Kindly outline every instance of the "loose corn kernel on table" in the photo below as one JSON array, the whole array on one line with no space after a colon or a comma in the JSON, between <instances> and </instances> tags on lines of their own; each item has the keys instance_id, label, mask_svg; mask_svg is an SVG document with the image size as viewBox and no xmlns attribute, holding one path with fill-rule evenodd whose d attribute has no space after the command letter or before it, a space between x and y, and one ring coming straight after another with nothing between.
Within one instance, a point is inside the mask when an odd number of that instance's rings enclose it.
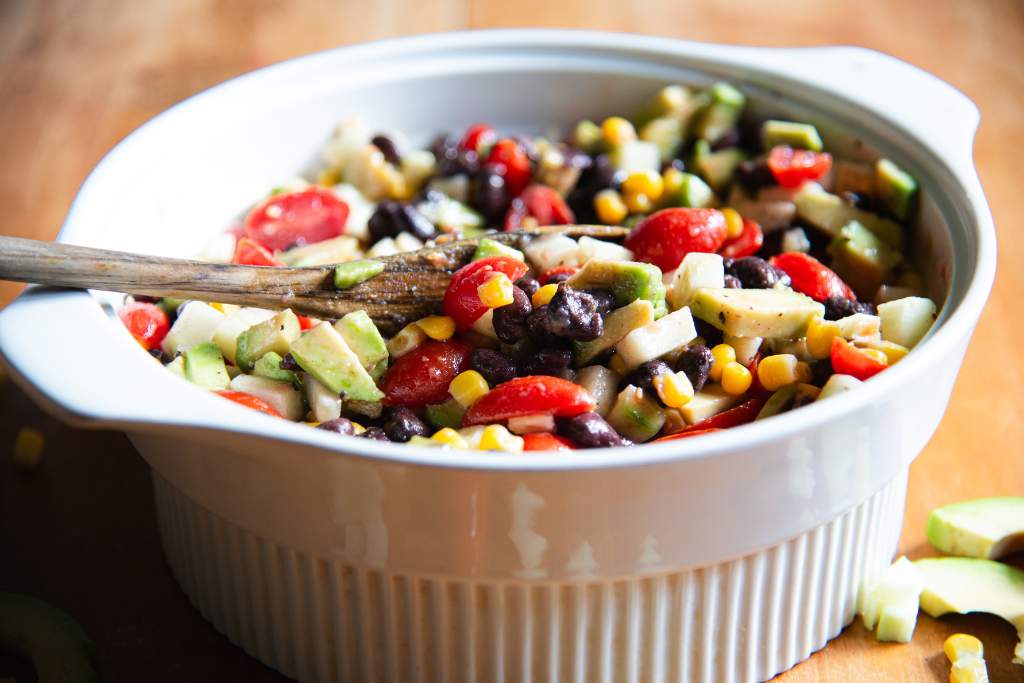
<instances>
[{"instance_id":1,"label":"loose corn kernel on table","mask_svg":"<svg viewBox=\"0 0 1024 683\"><path fill-rule=\"evenodd\" d=\"M1024 144L1024 66L1024 5L1012 0L962 4L953 0L871 1L841 6L809 0L785 0L764 4L732 0L681 2L654 0L639 4L585 1L505 3L492 0L392 0L360 5L330 2L236 4L203 0L102 3L9 1L0 3L1 129L11 131L0 168L0 203L6 211L0 233L52 240L79 183L101 156L126 133L167 106L214 83L277 60L346 43L412 33L467 28L522 26L576 27L644 32L700 40L771 45L861 44L888 52L933 71L962 89L982 107L983 119L975 153L1001 234L1001 265L993 298L980 323L941 428L912 468L902 551L914 557L930 554L922 529L930 508L963 498L1024 492L1021 445L1024 441L1024 367L1011 355L1024 331L1018 302L1024 287L1024 245L1017 230L1024 215L1017 153ZM71 430L43 414L8 380L0 386L0 588L29 593L61 606L80 620L95 642L105 681L285 681L213 630L190 605L173 580L161 554L147 469L123 434ZM1014 629L995 618L981 615L934 620L922 615L912 644L878 645L857 621L824 650L777 679L784 682L947 681L950 673L942 642L956 631L972 634L983 640L991 681L1024 681L1024 667L1010 666ZM45 439L41 466L30 474L16 473L12 450L23 425L39 429ZM0 282L0 306L17 294L18 286ZM23 670L15 662L0 660L0 678ZM611 218L627 208L610 204L604 209Z\"/></svg>"}]
</instances>

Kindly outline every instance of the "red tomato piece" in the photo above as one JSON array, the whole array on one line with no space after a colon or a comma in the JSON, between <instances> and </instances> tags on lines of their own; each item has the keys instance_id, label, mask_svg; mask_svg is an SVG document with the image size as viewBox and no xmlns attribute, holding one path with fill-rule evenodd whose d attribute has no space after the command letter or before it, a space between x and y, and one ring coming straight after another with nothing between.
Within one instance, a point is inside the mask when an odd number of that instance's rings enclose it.
<instances>
[{"instance_id":1,"label":"red tomato piece","mask_svg":"<svg viewBox=\"0 0 1024 683\"><path fill-rule=\"evenodd\" d=\"M304 316L300 315L295 315L300 325L300 330L305 331L311 329L321 322L317 319Z\"/></svg>"},{"instance_id":2,"label":"red tomato piece","mask_svg":"<svg viewBox=\"0 0 1024 683\"><path fill-rule=\"evenodd\" d=\"M464 426L505 422L508 418L537 414L542 414L566 417L594 410L596 403L584 388L567 380L547 375L535 375L513 379L497 386L474 403L466 412L463 419Z\"/></svg>"},{"instance_id":3,"label":"red tomato piece","mask_svg":"<svg viewBox=\"0 0 1024 683\"><path fill-rule=\"evenodd\" d=\"M479 123L470 127L466 132L459 145L461 149L479 153L480 149L493 144L497 136L494 128L487 124Z\"/></svg>"},{"instance_id":4,"label":"red tomato piece","mask_svg":"<svg viewBox=\"0 0 1024 683\"><path fill-rule=\"evenodd\" d=\"M570 440L558 435L544 432L545 433L534 433L521 435L524 441L524 451L567 451L576 450L577 446Z\"/></svg>"},{"instance_id":5,"label":"red tomato piece","mask_svg":"<svg viewBox=\"0 0 1024 683\"><path fill-rule=\"evenodd\" d=\"M285 264L279 260L269 251L253 239L247 237L243 237L238 240L232 262L236 264L244 265L263 266L284 266Z\"/></svg>"},{"instance_id":6,"label":"red tomato piece","mask_svg":"<svg viewBox=\"0 0 1024 683\"><path fill-rule=\"evenodd\" d=\"M572 276L581 269L577 266L571 265L561 265L544 272L544 273L539 276L538 281L541 285L545 285L554 277L565 274Z\"/></svg>"},{"instance_id":7,"label":"red tomato piece","mask_svg":"<svg viewBox=\"0 0 1024 683\"><path fill-rule=\"evenodd\" d=\"M712 429L725 429L753 422L764 405L765 401L759 398L752 398L735 407L717 414L687 427L680 433Z\"/></svg>"},{"instance_id":8,"label":"red tomato piece","mask_svg":"<svg viewBox=\"0 0 1024 683\"><path fill-rule=\"evenodd\" d=\"M557 225L567 225L575 223L575 218L574 214L560 194L548 186L535 184L528 187L516 198L512 202L506 214L504 228L507 231L521 228L527 217L533 218L538 226Z\"/></svg>"},{"instance_id":9,"label":"red tomato piece","mask_svg":"<svg viewBox=\"0 0 1024 683\"><path fill-rule=\"evenodd\" d=\"M220 390L215 392L217 395L235 402L248 408L262 412L275 417L282 418L281 414L267 402L256 396L244 392L232 390Z\"/></svg>"},{"instance_id":10,"label":"red tomato piece","mask_svg":"<svg viewBox=\"0 0 1024 683\"><path fill-rule=\"evenodd\" d=\"M726 240L726 220L721 211L714 209L668 208L649 215L635 227L625 240L625 246L633 252L638 260L652 263L665 272L675 269L687 254L693 252L716 253Z\"/></svg>"},{"instance_id":11,"label":"red tomato piece","mask_svg":"<svg viewBox=\"0 0 1024 683\"><path fill-rule=\"evenodd\" d=\"M856 301L856 296L852 289L833 271L813 257L799 252L787 252L770 258L770 263L787 273L791 278L793 289L821 302L831 297L837 296Z\"/></svg>"},{"instance_id":12,"label":"red tomato piece","mask_svg":"<svg viewBox=\"0 0 1024 683\"><path fill-rule=\"evenodd\" d=\"M754 255L760 250L764 241L764 232L757 222L743 217L743 231L738 237L725 243L720 252L723 257L736 259Z\"/></svg>"},{"instance_id":13,"label":"red tomato piece","mask_svg":"<svg viewBox=\"0 0 1024 683\"><path fill-rule=\"evenodd\" d=\"M833 160L830 154L800 149L794 149L785 145L773 147L768 156L768 166L779 185L786 188L793 188L798 187L806 181L819 179L829 172Z\"/></svg>"},{"instance_id":14,"label":"red tomato piece","mask_svg":"<svg viewBox=\"0 0 1024 683\"><path fill-rule=\"evenodd\" d=\"M670 441L722 431L721 428L712 427L708 428L685 430L654 439L651 443Z\"/></svg>"},{"instance_id":15,"label":"red tomato piece","mask_svg":"<svg viewBox=\"0 0 1024 683\"><path fill-rule=\"evenodd\" d=\"M448 385L460 373L470 368L470 357L474 347L456 338L445 341L433 341L427 342L401 356L390 366L380 382L380 389L385 393L384 404L391 406L399 405L417 407L445 402L449 397Z\"/></svg>"},{"instance_id":16,"label":"red tomato piece","mask_svg":"<svg viewBox=\"0 0 1024 683\"><path fill-rule=\"evenodd\" d=\"M834 337L830 353L832 366L835 373L849 375L861 380L865 380L888 368L887 364L880 361L864 353L841 337Z\"/></svg>"},{"instance_id":17,"label":"red tomato piece","mask_svg":"<svg viewBox=\"0 0 1024 683\"><path fill-rule=\"evenodd\" d=\"M752 376L752 383L746 395L752 398L756 398L766 400L771 396L773 392L769 391L761 384L757 374L757 367L761 358L761 354L759 351L746 367Z\"/></svg>"},{"instance_id":18,"label":"red tomato piece","mask_svg":"<svg viewBox=\"0 0 1024 683\"><path fill-rule=\"evenodd\" d=\"M319 187L311 187L304 190L272 196L253 208L244 221L244 234L272 251L319 242L342 234L349 214L349 206L328 189Z\"/></svg>"},{"instance_id":19,"label":"red tomato piece","mask_svg":"<svg viewBox=\"0 0 1024 683\"><path fill-rule=\"evenodd\" d=\"M445 314L453 318L460 330L467 330L487 311L487 307L480 300L477 288L496 272L504 273L514 282L526 274L528 268L524 262L514 258L502 256L494 256L474 261L454 272L444 297L443 307Z\"/></svg>"},{"instance_id":20,"label":"red tomato piece","mask_svg":"<svg viewBox=\"0 0 1024 683\"><path fill-rule=\"evenodd\" d=\"M154 303L136 301L126 305L119 310L118 316L133 337L147 350L158 348L169 330L170 325L167 313Z\"/></svg>"},{"instance_id":21,"label":"red tomato piece","mask_svg":"<svg viewBox=\"0 0 1024 683\"><path fill-rule=\"evenodd\" d=\"M532 170L529 158L520 144L512 139L506 138L497 141L492 147L487 158L487 163L494 164L499 164L504 167L504 171L498 171L503 178L511 196L517 196L526 188L532 177Z\"/></svg>"}]
</instances>

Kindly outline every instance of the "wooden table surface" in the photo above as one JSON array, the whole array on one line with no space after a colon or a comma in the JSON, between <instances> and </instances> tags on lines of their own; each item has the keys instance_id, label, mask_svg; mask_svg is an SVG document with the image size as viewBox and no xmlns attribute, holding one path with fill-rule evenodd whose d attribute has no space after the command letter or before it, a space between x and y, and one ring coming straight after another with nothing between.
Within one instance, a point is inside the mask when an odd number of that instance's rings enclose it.
<instances>
[{"instance_id":1,"label":"wooden table surface","mask_svg":"<svg viewBox=\"0 0 1024 683\"><path fill-rule=\"evenodd\" d=\"M929 554L922 527L930 508L969 497L1024 493L1023 439L1024 366L1018 361L1021 296L1024 291L1024 200L1018 159L1024 144L1024 6L1019 0L922 0L825 3L815 0L776 0L772 2L648 0L642 3L602 0L437 1L389 0L376 3L184 0L133 2L4 0L0 2L0 129L4 134L0 164L0 234L52 239L86 172L126 133L174 102L229 77L288 57L343 44L392 36L466 28L538 26L621 30L708 41L769 45L859 44L888 52L936 73L968 94L981 108L983 118L974 153L1000 232L1000 268L993 296L977 329L942 426L912 468L901 551L915 557ZM107 681L284 681L223 639L188 605L161 558L146 468L123 434L75 431L60 425L29 404L26 397L8 381L0 387L0 452L7 453L19 426L36 425L48 436L44 466L30 476L15 475L7 456L0 460L0 589L32 593L60 605L76 616L93 636ZM1010 626L984 614L935 620L922 615L912 644L879 646L857 621L824 650L777 679L789 683L816 681L946 681L949 671L940 650L944 636L963 629L983 639L993 681L1024 680L1024 668L1008 665L1015 634ZM18 294L19 286L0 282L0 306ZM0 661L0 676L15 668L17 663Z\"/></svg>"}]
</instances>

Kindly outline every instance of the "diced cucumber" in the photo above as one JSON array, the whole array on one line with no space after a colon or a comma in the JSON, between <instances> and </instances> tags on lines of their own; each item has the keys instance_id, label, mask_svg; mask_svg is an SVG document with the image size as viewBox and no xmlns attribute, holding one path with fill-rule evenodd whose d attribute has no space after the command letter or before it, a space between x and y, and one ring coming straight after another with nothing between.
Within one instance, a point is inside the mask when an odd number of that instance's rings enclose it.
<instances>
[{"instance_id":1,"label":"diced cucumber","mask_svg":"<svg viewBox=\"0 0 1024 683\"><path fill-rule=\"evenodd\" d=\"M901 253L888 245L860 223L853 221L841 229L829 246L828 250L833 259L831 267L856 291L870 298L882 284L890 271L902 258Z\"/></svg>"},{"instance_id":2,"label":"diced cucumber","mask_svg":"<svg viewBox=\"0 0 1024 683\"><path fill-rule=\"evenodd\" d=\"M683 121L673 117L666 116L652 119L640 128L639 135L641 140L655 144L660 154L660 161L664 163L674 158L683 142L684 136Z\"/></svg>"},{"instance_id":3,"label":"diced cucumber","mask_svg":"<svg viewBox=\"0 0 1024 683\"><path fill-rule=\"evenodd\" d=\"M537 272L541 273L559 266L580 264L578 243L572 238L559 234L551 234L535 238L525 245L524 250L527 259Z\"/></svg>"},{"instance_id":4,"label":"diced cucumber","mask_svg":"<svg viewBox=\"0 0 1024 683\"><path fill-rule=\"evenodd\" d=\"M696 102L694 95L685 85L669 85L660 89L653 99L644 105L634 118L635 123L642 128L648 122L661 117L666 117L685 122L692 113Z\"/></svg>"},{"instance_id":5,"label":"diced cucumber","mask_svg":"<svg viewBox=\"0 0 1024 683\"><path fill-rule=\"evenodd\" d=\"M607 417L608 423L626 438L638 443L649 440L659 432L665 420L664 413L656 401L646 395L640 388L630 385L621 391Z\"/></svg>"},{"instance_id":6,"label":"diced cucumber","mask_svg":"<svg viewBox=\"0 0 1024 683\"><path fill-rule=\"evenodd\" d=\"M603 365L591 365L578 370L575 382L586 389L597 404L594 412L605 418L615 402L619 380L619 376L613 371Z\"/></svg>"},{"instance_id":7,"label":"diced cucumber","mask_svg":"<svg viewBox=\"0 0 1024 683\"><path fill-rule=\"evenodd\" d=\"M461 427L462 421L466 408L453 398L441 404L428 405L425 410L425 417L428 422L437 429L441 429L446 427L458 430Z\"/></svg>"},{"instance_id":8,"label":"diced cucumber","mask_svg":"<svg viewBox=\"0 0 1024 683\"><path fill-rule=\"evenodd\" d=\"M481 215L463 203L468 197L469 183L467 177L462 174L448 178L430 180L430 187L438 191L428 191L425 200L416 205L416 209L443 232L461 232L464 237L471 237L481 232L487 226Z\"/></svg>"},{"instance_id":9,"label":"diced cucumber","mask_svg":"<svg viewBox=\"0 0 1024 683\"><path fill-rule=\"evenodd\" d=\"M654 308L650 301L639 299L633 302L615 310L604 319L604 330L601 336L594 340L586 342L574 342L574 348L576 365L581 366L586 365L591 362L605 351L617 345L628 333L655 321Z\"/></svg>"},{"instance_id":10,"label":"diced cucumber","mask_svg":"<svg viewBox=\"0 0 1024 683\"><path fill-rule=\"evenodd\" d=\"M881 320L881 338L912 349L927 333L935 320L937 309L935 303L928 298L920 297L908 297L878 305L878 314Z\"/></svg>"},{"instance_id":11,"label":"diced cucumber","mask_svg":"<svg viewBox=\"0 0 1024 683\"><path fill-rule=\"evenodd\" d=\"M305 414L305 407L301 396L291 383L272 380L251 375L241 374L231 380L230 389L250 394L265 401L286 419L294 421L301 420Z\"/></svg>"},{"instance_id":12,"label":"diced cucumber","mask_svg":"<svg viewBox=\"0 0 1024 683\"><path fill-rule=\"evenodd\" d=\"M702 390L697 392L687 404L678 409L686 422L691 425L700 422L737 405L742 397L729 394L717 384L707 384Z\"/></svg>"},{"instance_id":13,"label":"diced cucumber","mask_svg":"<svg viewBox=\"0 0 1024 683\"><path fill-rule=\"evenodd\" d=\"M354 185L343 183L332 188L336 195L348 205L349 213L345 223L345 234L358 240L369 240L368 222L375 209L375 204L367 199Z\"/></svg>"},{"instance_id":14,"label":"diced cucumber","mask_svg":"<svg viewBox=\"0 0 1024 683\"><path fill-rule=\"evenodd\" d=\"M699 140L694 146L692 162L692 167L708 184L717 193L722 195L731 183L736 170L740 163L747 159L747 154L740 148L727 148L712 152L709 143L705 140Z\"/></svg>"},{"instance_id":15,"label":"diced cucumber","mask_svg":"<svg viewBox=\"0 0 1024 683\"><path fill-rule=\"evenodd\" d=\"M314 420L318 422L324 422L336 419L341 416L342 401L339 395L326 387L312 376L307 373L303 373L302 384L306 399Z\"/></svg>"},{"instance_id":16,"label":"diced cucumber","mask_svg":"<svg viewBox=\"0 0 1024 683\"><path fill-rule=\"evenodd\" d=\"M634 255L632 251L618 244L593 238L589 236L583 236L578 239L579 259L584 263L593 259L609 261L633 261Z\"/></svg>"},{"instance_id":17,"label":"diced cucumber","mask_svg":"<svg viewBox=\"0 0 1024 683\"><path fill-rule=\"evenodd\" d=\"M184 355L179 355L164 366L167 370L185 380Z\"/></svg>"},{"instance_id":18,"label":"diced cucumber","mask_svg":"<svg viewBox=\"0 0 1024 683\"><path fill-rule=\"evenodd\" d=\"M244 370L250 371L258 359L272 350L282 356L289 352L289 345L301 335L301 329L298 319L289 308L276 314L271 318L249 328L238 337L236 355L236 364Z\"/></svg>"},{"instance_id":19,"label":"diced cucumber","mask_svg":"<svg viewBox=\"0 0 1024 683\"><path fill-rule=\"evenodd\" d=\"M661 164L661 151L655 143L642 140L635 140L615 147L609 153L609 160L613 166L629 174L642 171L659 171Z\"/></svg>"},{"instance_id":20,"label":"diced cucumber","mask_svg":"<svg viewBox=\"0 0 1024 683\"><path fill-rule=\"evenodd\" d=\"M632 369L643 363L660 357L683 346L693 340L697 335L690 309L684 307L642 327L629 332L616 346L616 352L627 368Z\"/></svg>"},{"instance_id":21,"label":"diced cucumber","mask_svg":"<svg viewBox=\"0 0 1024 683\"><path fill-rule=\"evenodd\" d=\"M701 288L716 288L720 289L725 287L723 258L719 254L696 252L691 252L685 256L680 265L676 270L672 285L668 288L667 299L673 310L689 305L695 292Z\"/></svg>"},{"instance_id":22,"label":"diced cucumber","mask_svg":"<svg viewBox=\"0 0 1024 683\"><path fill-rule=\"evenodd\" d=\"M761 133L763 148L767 150L779 145L785 145L796 148L818 152L823 149L823 142L816 128L811 124L777 120L769 120L764 122Z\"/></svg>"},{"instance_id":23,"label":"diced cucumber","mask_svg":"<svg viewBox=\"0 0 1024 683\"><path fill-rule=\"evenodd\" d=\"M784 412L792 407L797 395L797 387L794 383L782 387L774 392L765 403L759 412L756 418L758 420L764 419Z\"/></svg>"},{"instance_id":24,"label":"diced cucumber","mask_svg":"<svg viewBox=\"0 0 1024 683\"><path fill-rule=\"evenodd\" d=\"M215 330L224 317L222 313L206 303L195 301L191 301L180 307L178 311L177 319L161 343L161 348L164 353L170 356L183 352L196 345L211 341Z\"/></svg>"},{"instance_id":25,"label":"diced cucumber","mask_svg":"<svg viewBox=\"0 0 1024 683\"><path fill-rule=\"evenodd\" d=\"M674 201L675 205L687 208L708 208L714 206L716 199L714 192L709 185L697 175L690 173L683 173L681 185Z\"/></svg>"},{"instance_id":26,"label":"diced cucumber","mask_svg":"<svg viewBox=\"0 0 1024 683\"><path fill-rule=\"evenodd\" d=\"M913 216L918 199L918 183L912 176L901 169L888 159L880 159L875 166L875 181L878 197L885 205L892 214L901 220L908 220Z\"/></svg>"},{"instance_id":27,"label":"diced cucumber","mask_svg":"<svg viewBox=\"0 0 1024 683\"><path fill-rule=\"evenodd\" d=\"M857 388L863 382L852 376L841 374L833 374L826 382L818 396L817 400L822 400Z\"/></svg>"},{"instance_id":28,"label":"diced cucumber","mask_svg":"<svg viewBox=\"0 0 1024 683\"><path fill-rule=\"evenodd\" d=\"M749 365L759 351L764 340L760 337L740 337L724 334L723 342L729 345L734 349L737 361L745 366Z\"/></svg>"}]
</instances>

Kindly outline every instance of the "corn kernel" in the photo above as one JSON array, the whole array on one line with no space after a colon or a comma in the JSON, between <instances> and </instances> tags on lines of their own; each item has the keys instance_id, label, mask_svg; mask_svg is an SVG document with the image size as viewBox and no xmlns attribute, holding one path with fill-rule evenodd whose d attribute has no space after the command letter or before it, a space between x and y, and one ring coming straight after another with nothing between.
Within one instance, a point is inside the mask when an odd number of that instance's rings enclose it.
<instances>
[{"instance_id":1,"label":"corn kernel","mask_svg":"<svg viewBox=\"0 0 1024 683\"><path fill-rule=\"evenodd\" d=\"M550 283L539 288L532 296L532 304L534 308L548 304L554 296L558 288L558 283Z\"/></svg>"},{"instance_id":2,"label":"corn kernel","mask_svg":"<svg viewBox=\"0 0 1024 683\"><path fill-rule=\"evenodd\" d=\"M616 147L636 140L637 135L634 126L627 120L621 117L615 116L605 119L601 126L602 137L608 146Z\"/></svg>"},{"instance_id":3,"label":"corn kernel","mask_svg":"<svg viewBox=\"0 0 1024 683\"><path fill-rule=\"evenodd\" d=\"M623 376L630 372L621 356L615 354L608 360L607 367L618 375Z\"/></svg>"},{"instance_id":4,"label":"corn kernel","mask_svg":"<svg viewBox=\"0 0 1024 683\"><path fill-rule=\"evenodd\" d=\"M353 427L354 433L356 435L360 434L366 431L366 428L361 424L354 421L350 421Z\"/></svg>"},{"instance_id":5,"label":"corn kernel","mask_svg":"<svg viewBox=\"0 0 1024 683\"><path fill-rule=\"evenodd\" d=\"M836 321L824 320L820 318L812 318L808 325L806 336L806 346L809 353L816 359L823 359L830 357L833 339L842 336L840 327Z\"/></svg>"},{"instance_id":6,"label":"corn kernel","mask_svg":"<svg viewBox=\"0 0 1024 683\"><path fill-rule=\"evenodd\" d=\"M324 169L318 174L316 184L321 186L328 187L334 186L340 182L340 173L334 169Z\"/></svg>"},{"instance_id":7,"label":"corn kernel","mask_svg":"<svg viewBox=\"0 0 1024 683\"><path fill-rule=\"evenodd\" d=\"M511 434L503 425L486 425L481 435L480 442L477 448L481 450L507 452L522 452L525 441L521 437Z\"/></svg>"},{"instance_id":8,"label":"corn kernel","mask_svg":"<svg viewBox=\"0 0 1024 683\"><path fill-rule=\"evenodd\" d=\"M777 354L763 358L757 366L757 375L760 383L767 391L775 391L782 387L799 381L798 368L798 359L793 354Z\"/></svg>"},{"instance_id":9,"label":"corn kernel","mask_svg":"<svg viewBox=\"0 0 1024 683\"><path fill-rule=\"evenodd\" d=\"M752 373L742 364L734 361L726 364L723 369L720 382L723 390L730 395L740 395L748 391L752 383L753 379Z\"/></svg>"},{"instance_id":10,"label":"corn kernel","mask_svg":"<svg viewBox=\"0 0 1024 683\"><path fill-rule=\"evenodd\" d=\"M876 341L869 344L868 348L872 349L876 349L884 354L888 360L889 365L895 364L909 353L909 349L893 342L884 341Z\"/></svg>"},{"instance_id":11,"label":"corn kernel","mask_svg":"<svg viewBox=\"0 0 1024 683\"><path fill-rule=\"evenodd\" d=\"M460 405L467 408L478 400L489 391L490 387L482 375L474 370L467 370L456 376L449 384L449 392Z\"/></svg>"},{"instance_id":12,"label":"corn kernel","mask_svg":"<svg viewBox=\"0 0 1024 683\"><path fill-rule=\"evenodd\" d=\"M976 637L966 634L958 633L947 638L942 647L951 664L950 683L985 683L989 680L985 663L983 645Z\"/></svg>"},{"instance_id":13,"label":"corn kernel","mask_svg":"<svg viewBox=\"0 0 1024 683\"><path fill-rule=\"evenodd\" d=\"M218 302L210 302L210 307L222 313L224 313L224 309L222 304Z\"/></svg>"},{"instance_id":14,"label":"corn kernel","mask_svg":"<svg viewBox=\"0 0 1024 683\"><path fill-rule=\"evenodd\" d=\"M859 351L878 362L883 364L888 365L888 357L882 350L871 348L858 348Z\"/></svg>"},{"instance_id":15,"label":"corn kernel","mask_svg":"<svg viewBox=\"0 0 1024 683\"><path fill-rule=\"evenodd\" d=\"M621 188L624 194L637 194L644 195L652 202L658 201L662 196L664 189L664 182L661 175L655 171L651 170L632 172L623 182Z\"/></svg>"},{"instance_id":16,"label":"corn kernel","mask_svg":"<svg viewBox=\"0 0 1024 683\"><path fill-rule=\"evenodd\" d=\"M45 440L43 434L35 428L29 427L22 427L17 434L14 444L13 455L13 464L16 469L25 472L36 469L41 461Z\"/></svg>"},{"instance_id":17,"label":"corn kernel","mask_svg":"<svg viewBox=\"0 0 1024 683\"><path fill-rule=\"evenodd\" d=\"M468 445L464 438L454 428L446 427L441 429L432 435L431 439L456 449L466 449Z\"/></svg>"},{"instance_id":18,"label":"corn kernel","mask_svg":"<svg viewBox=\"0 0 1024 683\"><path fill-rule=\"evenodd\" d=\"M736 239L743 233L743 222L742 218L738 212L731 208L724 208L720 211L724 214L726 223L726 235L727 239Z\"/></svg>"},{"instance_id":19,"label":"corn kernel","mask_svg":"<svg viewBox=\"0 0 1024 683\"><path fill-rule=\"evenodd\" d=\"M417 321L416 324L430 339L441 341L446 340L452 337L455 331L456 326L454 320L448 316L428 316Z\"/></svg>"},{"instance_id":20,"label":"corn kernel","mask_svg":"<svg viewBox=\"0 0 1024 683\"><path fill-rule=\"evenodd\" d=\"M654 378L653 384L657 393L663 404L670 408L679 408L690 402L694 395L694 389L688 377L682 372L675 373L665 373Z\"/></svg>"},{"instance_id":21,"label":"corn kernel","mask_svg":"<svg viewBox=\"0 0 1024 683\"><path fill-rule=\"evenodd\" d=\"M482 303L489 308L496 308L513 303L513 285L508 276L503 273L496 273L477 288L479 298Z\"/></svg>"},{"instance_id":22,"label":"corn kernel","mask_svg":"<svg viewBox=\"0 0 1024 683\"><path fill-rule=\"evenodd\" d=\"M623 200L630 213L637 214L644 214L650 212L652 208L652 201L647 195L640 193L630 193L628 192L623 194Z\"/></svg>"},{"instance_id":23,"label":"corn kernel","mask_svg":"<svg viewBox=\"0 0 1024 683\"><path fill-rule=\"evenodd\" d=\"M425 342L428 337L421 327L416 323L409 323L386 343L391 358L396 359L413 350Z\"/></svg>"},{"instance_id":24,"label":"corn kernel","mask_svg":"<svg viewBox=\"0 0 1024 683\"><path fill-rule=\"evenodd\" d=\"M736 361L736 354L734 348L727 344L719 344L712 348L713 362L710 372L710 378L714 381L720 381L724 368L728 363Z\"/></svg>"},{"instance_id":25,"label":"corn kernel","mask_svg":"<svg viewBox=\"0 0 1024 683\"><path fill-rule=\"evenodd\" d=\"M607 188L595 194L594 201L595 212L599 221L603 224L610 225L619 225L627 216L629 211L620 194L615 189Z\"/></svg>"},{"instance_id":26,"label":"corn kernel","mask_svg":"<svg viewBox=\"0 0 1024 683\"><path fill-rule=\"evenodd\" d=\"M684 175L682 171L670 165L662 174L663 190L662 197L673 195L681 190L684 180Z\"/></svg>"}]
</instances>

